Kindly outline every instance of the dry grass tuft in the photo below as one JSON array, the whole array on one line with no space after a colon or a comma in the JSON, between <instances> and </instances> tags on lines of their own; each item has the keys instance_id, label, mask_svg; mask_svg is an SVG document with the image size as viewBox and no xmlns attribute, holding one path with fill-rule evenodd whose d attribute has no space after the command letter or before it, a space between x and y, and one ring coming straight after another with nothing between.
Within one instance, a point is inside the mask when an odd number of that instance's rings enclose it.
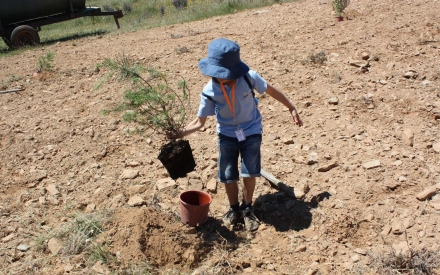
<instances>
[{"instance_id":1,"label":"dry grass tuft","mask_svg":"<svg viewBox=\"0 0 440 275\"><path fill-rule=\"evenodd\" d=\"M390 254L370 255L372 261L371 266L375 269L378 274L387 275L405 274L418 275L431 275L438 274L438 269L440 266L440 252L426 249L422 249L418 251L411 250L407 253L396 253L395 249Z\"/></svg>"},{"instance_id":2,"label":"dry grass tuft","mask_svg":"<svg viewBox=\"0 0 440 275\"><path fill-rule=\"evenodd\" d=\"M324 65L327 60L328 60L325 52L323 51L320 52L315 54L310 54L307 59L307 61L303 61L302 64L305 65L308 61L308 63L312 63L316 65L320 65L320 66Z\"/></svg>"}]
</instances>

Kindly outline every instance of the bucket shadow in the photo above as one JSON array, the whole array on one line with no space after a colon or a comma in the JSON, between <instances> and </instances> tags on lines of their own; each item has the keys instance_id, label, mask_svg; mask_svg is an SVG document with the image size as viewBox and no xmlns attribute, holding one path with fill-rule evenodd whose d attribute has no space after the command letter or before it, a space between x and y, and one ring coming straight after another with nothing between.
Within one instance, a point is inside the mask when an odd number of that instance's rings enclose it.
<instances>
[{"instance_id":1,"label":"bucket shadow","mask_svg":"<svg viewBox=\"0 0 440 275\"><path fill-rule=\"evenodd\" d=\"M321 201L331 196L330 193L326 192L321 193L315 196L308 202L299 200L279 190L277 193L263 195L257 198L254 204L254 212L258 219L262 222L272 226L279 232L284 232L292 230L299 231L310 227L313 217L311 210L317 207Z\"/></svg>"}]
</instances>

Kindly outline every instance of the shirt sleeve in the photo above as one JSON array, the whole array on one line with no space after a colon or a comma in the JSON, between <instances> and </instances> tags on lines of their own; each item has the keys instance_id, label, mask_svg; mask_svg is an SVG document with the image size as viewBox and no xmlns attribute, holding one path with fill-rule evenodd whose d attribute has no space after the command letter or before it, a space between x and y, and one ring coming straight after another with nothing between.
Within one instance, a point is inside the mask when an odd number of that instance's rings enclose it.
<instances>
[{"instance_id":1,"label":"shirt sleeve","mask_svg":"<svg viewBox=\"0 0 440 275\"><path fill-rule=\"evenodd\" d=\"M198 117L202 117L211 116L215 115L215 101L209 96L207 96L203 91L201 95L199 109L197 115Z\"/></svg>"},{"instance_id":2,"label":"shirt sleeve","mask_svg":"<svg viewBox=\"0 0 440 275\"><path fill-rule=\"evenodd\" d=\"M259 75L256 71L250 70L249 73L250 77L251 75L251 80L250 80L253 86L253 87L259 94L263 94L267 89L267 84L266 80Z\"/></svg>"}]
</instances>

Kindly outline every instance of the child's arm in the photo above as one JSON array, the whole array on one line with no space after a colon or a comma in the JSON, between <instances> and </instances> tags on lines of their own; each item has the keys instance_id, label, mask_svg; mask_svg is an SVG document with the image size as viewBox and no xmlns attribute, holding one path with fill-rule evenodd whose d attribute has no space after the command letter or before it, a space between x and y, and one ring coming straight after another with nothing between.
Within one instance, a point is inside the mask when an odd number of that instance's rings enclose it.
<instances>
[{"instance_id":1,"label":"child's arm","mask_svg":"<svg viewBox=\"0 0 440 275\"><path fill-rule=\"evenodd\" d=\"M299 127L303 126L303 123L299 115L294 106L286 96L280 91L276 88L269 84L267 84L267 88L265 92L269 95L275 99L280 102L288 108L290 113L291 114L296 125L300 126Z\"/></svg>"},{"instance_id":2,"label":"child's arm","mask_svg":"<svg viewBox=\"0 0 440 275\"><path fill-rule=\"evenodd\" d=\"M206 121L207 117L197 117L192 121L184 128L180 134L180 136L181 138L192 133L197 131L203 127Z\"/></svg>"}]
</instances>

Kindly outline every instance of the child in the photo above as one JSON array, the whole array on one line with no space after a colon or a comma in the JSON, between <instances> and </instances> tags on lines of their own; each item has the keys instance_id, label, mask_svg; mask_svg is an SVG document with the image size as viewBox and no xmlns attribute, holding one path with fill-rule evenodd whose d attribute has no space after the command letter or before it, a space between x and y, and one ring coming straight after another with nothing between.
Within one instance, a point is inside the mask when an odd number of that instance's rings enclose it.
<instances>
[{"instance_id":1,"label":"child","mask_svg":"<svg viewBox=\"0 0 440 275\"><path fill-rule=\"evenodd\" d=\"M262 138L262 117L257 107L257 103L253 95L253 88L260 94L266 93L286 106L296 125L301 127L303 123L293 105L282 92L269 84L256 72L250 69L240 58L240 48L238 44L228 39L220 38L212 41L208 48L208 57L199 61L199 68L203 74L212 78L204 88L202 94L197 117L186 126L180 134L181 137L191 134L204 126L207 116L216 115L219 152L218 165L218 181L224 183L230 206L229 210L222 218L223 223L227 226L235 223L239 217L243 216L245 227L248 231L254 231L258 229L260 223L253 213L252 200L257 177L261 176L260 149ZM239 203L239 189L237 183L241 175L243 179L243 201L241 207ZM239 175L238 166L238 160L241 155L241 170Z\"/></svg>"}]
</instances>

